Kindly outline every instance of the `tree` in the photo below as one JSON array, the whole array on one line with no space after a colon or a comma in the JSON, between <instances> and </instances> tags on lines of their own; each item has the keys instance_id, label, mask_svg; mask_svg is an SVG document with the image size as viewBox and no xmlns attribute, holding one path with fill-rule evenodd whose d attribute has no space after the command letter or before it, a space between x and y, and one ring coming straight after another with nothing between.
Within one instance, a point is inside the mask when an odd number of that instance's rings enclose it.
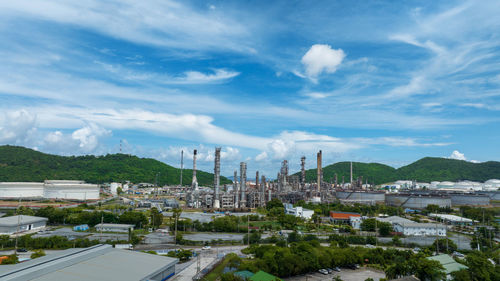
<instances>
[{"instance_id":1,"label":"tree","mask_svg":"<svg viewBox=\"0 0 500 281\"><path fill-rule=\"evenodd\" d=\"M156 207L152 207L150 213L151 211L151 224L154 229L156 229L162 224L163 220L163 216L158 210Z\"/></svg>"},{"instance_id":2,"label":"tree","mask_svg":"<svg viewBox=\"0 0 500 281\"><path fill-rule=\"evenodd\" d=\"M281 202L282 201L276 198L273 198L271 201L267 202L266 207L267 210L271 210L273 208L278 207L282 207L283 209L283 203Z\"/></svg>"},{"instance_id":3,"label":"tree","mask_svg":"<svg viewBox=\"0 0 500 281\"><path fill-rule=\"evenodd\" d=\"M9 264L17 264L19 261L18 256L14 254L13 254L6 257L8 258L2 261L2 265Z\"/></svg>"},{"instance_id":4,"label":"tree","mask_svg":"<svg viewBox=\"0 0 500 281\"><path fill-rule=\"evenodd\" d=\"M422 280L435 281L440 281L445 279L446 275L444 271L444 268L439 261L431 260L424 258L420 258L414 263L416 277Z\"/></svg>"},{"instance_id":5,"label":"tree","mask_svg":"<svg viewBox=\"0 0 500 281\"><path fill-rule=\"evenodd\" d=\"M30 255L31 259L33 259L44 256L46 255L44 251L41 249L39 250L37 250Z\"/></svg>"},{"instance_id":6,"label":"tree","mask_svg":"<svg viewBox=\"0 0 500 281\"><path fill-rule=\"evenodd\" d=\"M471 274L467 269L462 269L462 270L451 272L452 280L457 281L472 281Z\"/></svg>"},{"instance_id":7,"label":"tree","mask_svg":"<svg viewBox=\"0 0 500 281\"><path fill-rule=\"evenodd\" d=\"M394 246L402 246L402 242L399 236L398 237L397 235L393 237L392 240Z\"/></svg>"},{"instance_id":8,"label":"tree","mask_svg":"<svg viewBox=\"0 0 500 281\"><path fill-rule=\"evenodd\" d=\"M393 227L392 227L391 223L387 222L378 222L377 227L380 235L383 236L389 236L392 231L393 231Z\"/></svg>"},{"instance_id":9,"label":"tree","mask_svg":"<svg viewBox=\"0 0 500 281\"><path fill-rule=\"evenodd\" d=\"M243 239L243 244L247 244L249 242L251 244L258 244L261 240L261 234L257 232L254 232L250 234L250 238L246 233Z\"/></svg>"},{"instance_id":10,"label":"tree","mask_svg":"<svg viewBox=\"0 0 500 281\"><path fill-rule=\"evenodd\" d=\"M432 249L436 249L436 246L438 246L439 252L446 253L452 253L457 250L457 245L451 240L447 238L442 238L444 239L436 239L432 245ZM435 244L438 243L438 245Z\"/></svg>"},{"instance_id":11,"label":"tree","mask_svg":"<svg viewBox=\"0 0 500 281\"><path fill-rule=\"evenodd\" d=\"M366 231L371 231L371 232L375 231L376 221L377 220L373 218L369 218L364 220L363 221L360 226L361 226L361 230Z\"/></svg>"},{"instance_id":12,"label":"tree","mask_svg":"<svg viewBox=\"0 0 500 281\"><path fill-rule=\"evenodd\" d=\"M116 189L118 195L121 195L123 193L123 189L120 187L118 187L117 190Z\"/></svg>"},{"instance_id":13,"label":"tree","mask_svg":"<svg viewBox=\"0 0 500 281\"><path fill-rule=\"evenodd\" d=\"M473 251L467 255L466 260L466 264L469 268L469 271L471 275L471 279L475 281L483 280L488 281L499 280L500 276L499 272L495 272L495 268L490 262L485 254L477 251Z\"/></svg>"}]
</instances>

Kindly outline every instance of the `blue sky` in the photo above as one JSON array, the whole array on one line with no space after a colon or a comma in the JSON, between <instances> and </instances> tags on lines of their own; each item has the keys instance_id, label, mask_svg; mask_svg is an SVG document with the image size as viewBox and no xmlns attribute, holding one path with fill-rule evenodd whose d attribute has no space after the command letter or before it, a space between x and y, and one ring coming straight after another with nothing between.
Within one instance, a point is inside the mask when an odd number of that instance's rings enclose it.
<instances>
[{"instance_id":1,"label":"blue sky","mask_svg":"<svg viewBox=\"0 0 500 281\"><path fill-rule=\"evenodd\" d=\"M398 167L426 156L449 157L471 161L500 160L499 138L500 113L500 3L496 1L295 1L132 1L0 1L0 144L24 145L45 152L68 155L117 153L121 139L123 152L154 158L179 167L180 150L185 150L188 160L194 147L200 151L199 166L202 170L212 171L214 146L222 146L222 173L230 176L241 160L248 162L249 176L258 169L269 177L275 176L283 159L288 159L292 172L298 169L301 155L307 156L307 168L315 168L315 153L322 148L325 164L346 160L384 163Z\"/></svg>"}]
</instances>

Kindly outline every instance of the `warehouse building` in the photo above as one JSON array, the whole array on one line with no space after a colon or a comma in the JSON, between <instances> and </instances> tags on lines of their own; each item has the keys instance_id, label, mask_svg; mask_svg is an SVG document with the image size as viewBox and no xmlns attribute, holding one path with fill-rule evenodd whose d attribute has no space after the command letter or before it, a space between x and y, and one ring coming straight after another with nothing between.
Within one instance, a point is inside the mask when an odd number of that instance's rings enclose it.
<instances>
[{"instance_id":1,"label":"warehouse building","mask_svg":"<svg viewBox=\"0 0 500 281\"><path fill-rule=\"evenodd\" d=\"M286 214L294 215L295 217L299 217L307 220L311 219L314 213L314 211L312 210L306 209L302 207L298 206L299 207L293 207L293 205L288 203L284 203L285 213Z\"/></svg>"},{"instance_id":2,"label":"warehouse building","mask_svg":"<svg viewBox=\"0 0 500 281\"><path fill-rule=\"evenodd\" d=\"M471 225L475 222L471 219L465 218L459 216L446 214L429 214L429 217L433 217L443 222L446 222L447 224L463 226L466 225Z\"/></svg>"},{"instance_id":3,"label":"warehouse building","mask_svg":"<svg viewBox=\"0 0 500 281\"><path fill-rule=\"evenodd\" d=\"M131 231L134 230L134 225L132 224L119 224L105 223L102 223L95 225L95 227L97 231L112 232L119 232L128 233L130 228Z\"/></svg>"},{"instance_id":4,"label":"warehouse building","mask_svg":"<svg viewBox=\"0 0 500 281\"><path fill-rule=\"evenodd\" d=\"M99 199L100 189L98 185L85 183L84 181L68 180L47 180L43 183L23 182L0 182L0 198L9 199L29 198L32 199L61 199L85 201L88 200L95 200Z\"/></svg>"},{"instance_id":5,"label":"warehouse building","mask_svg":"<svg viewBox=\"0 0 500 281\"><path fill-rule=\"evenodd\" d=\"M17 233L24 233L22 232L32 233L37 232L44 229L48 220L48 218L23 215L19 215L15 216L7 217L0 218L0 235L11 235Z\"/></svg>"},{"instance_id":6,"label":"warehouse building","mask_svg":"<svg viewBox=\"0 0 500 281\"><path fill-rule=\"evenodd\" d=\"M70 249L14 265L2 265L0 268L0 280L17 281L35 280L40 281L56 280L60 281L107 280L119 280L123 281L132 280L141 280L162 281L171 278L175 273L175 265L178 261L177 259L127 250L115 249L110 245L97 245L92 247L81 249Z\"/></svg>"},{"instance_id":7,"label":"warehouse building","mask_svg":"<svg viewBox=\"0 0 500 281\"><path fill-rule=\"evenodd\" d=\"M406 236L446 236L447 231L445 225L440 224L426 223L421 223L413 222L403 223L397 222L393 224L393 226L395 232L401 233Z\"/></svg>"}]
</instances>

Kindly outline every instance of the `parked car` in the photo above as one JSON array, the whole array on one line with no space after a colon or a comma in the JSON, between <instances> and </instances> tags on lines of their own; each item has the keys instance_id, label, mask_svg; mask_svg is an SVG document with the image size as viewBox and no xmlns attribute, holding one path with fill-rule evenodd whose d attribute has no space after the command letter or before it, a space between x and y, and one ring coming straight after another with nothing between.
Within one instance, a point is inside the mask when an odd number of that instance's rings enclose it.
<instances>
[{"instance_id":1,"label":"parked car","mask_svg":"<svg viewBox=\"0 0 500 281\"><path fill-rule=\"evenodd\" d=\"M328 275L328 271L325 269L322 269L318 270L318 272L324 274L324 275Z\"/></svg>"},{"instance_id":2,"label":"parked car","mask_svg":"<svg viewBox=\"0 0 500 281\"><path fill-rule=\"evenodd\" d=\"M371 244L366 244L365 247L368 248L375 248L375 246Z\"/></svg>"},{"instance_id":3,"label":"parked car","mask_svg":"<svg viewBox=\"0 0 500 281\"><path fill-rule=\"evenodd\" d=\"M338 267L334 267L333 270L337 272L340 272L342 270Z\"/></svg>"},{"instance_id":4,"label":"parked car","mask_svg":"<svg viewBox=\"0 0 500 281\"><path fill-rule=\"evenodd\" d=\"M202 246L202 250L210 250L211 248L211 246L207 245L203 247Z\"/></svg>"},{"instance_id":5,"label":"parked car","mask_svg":"<svg viewBox=\"0 0 500 281\"><path fill-rule=\"evenodd\" d=\"M333 273L333 269L329 268L326 268L326 269L328 273L329 274Z\"/></svg>"},{"instance_id":6,"label":"parked car","mask_svg":"<svg viewBox=\"0 0 500 281\"><path fill-rule=\"evenodd\" d=\"M28 250L24 248L19 248L21 249L17 249L17 252L28 252Z\"/></svg>"}]
</instances>

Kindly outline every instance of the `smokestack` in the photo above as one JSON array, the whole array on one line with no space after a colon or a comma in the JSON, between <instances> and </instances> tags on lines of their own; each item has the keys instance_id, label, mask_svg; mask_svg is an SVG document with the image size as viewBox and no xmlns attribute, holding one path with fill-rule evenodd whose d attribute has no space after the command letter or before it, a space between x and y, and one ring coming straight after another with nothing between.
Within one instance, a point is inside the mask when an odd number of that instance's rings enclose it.
<instances>
[{"instance_id":1,"label":"smokestack","mask_svg":"<svg viewBox=\"0 0 500 281\"><path fill-rule=\"evenodd\" d=\"M180 173L180 185L182 188L183 172L183 150L181 150L181 161L180 170L181 168Z\"/></svg>"},{"instance_id":2,"label":"smokestack","mask_svg":"<svg viewBox=\"0 0 500 281\"><path fill-rule=\"evenodd\" d=\"M261 179L260 194L260 202L262 208L264 206L265 196L266 180L265 176L263 174Z\"/></svg>"},{"instance_id":3,"label":"smokestack","mask_svg":"<svg viewBox=\"0 0 500 281\"><path fill-rule=\"evenodd\" d=\"M259 188L259 171L256 171L255 184L257 191Z\"/></svg>"},{"instance_id":4,"label":"smokestack","mask_svg":"<svg viewBox=\"0 0 500 281\"><path fill-rule=\"evenodd\" d=\"M219 195L220 175L220 156L221 148L216 146L215 151L214 170L214 195L213 206L214 208L218 208L220 207L219 202Z\"/></svg>"},{"instance_id":5,"label":"smokestack","mask_svg":"<svg viewBox=\"0 0 500 281\"><path fill-rule=\"evenodd\" d=\"M234 203L234 207L236 208L238 207L239 199L239 191L237 178L237 170L234 171L233 184L233 191L235 195Z\"/></svg>"},{"instance_id":6,"label":"smokestack","mask_svg":"<svg viewBox=\"0 0 500 281\"><path fill-rule=\"evenodd\" d=\"M306 158L307 157L303 156L301 158L301 186L304 187L305 185L305 162Z\"/></svg>"},{"instance_id":7,"label":"smokestack","mask_svg":"<svg viewBox=\"0 0 500 281\"><path fill-rule=\"evenodd\" d=\"M353 171L352 160L350 163L350 179L351 187L352 189L353 177Z\"/></svg>"},{"instance_id":8,"label":"smokestack","mask_svg":"<svg viewBox=\"0 0 500 281\"><path fill-rule=\"evenodd\" d=\"M247 167L245 162L241 162L240 165L240 183L241 201L241 206L239 207L246 207L246 178L247 180L246 173Z\"/></svg>"},{"instance_id":9,"label":"smokestack","mask_svg":"<svg viewBox=\"0 0 500 281\"><path fill-rule=\"evenodd\" d=\"M320 150L317 154L317 191L319 192L321 191L322 177L322 151Z\"/></svg>"},{"instance_id":10,"label":"smokestack","mask_svg":"<svg viewBox=\"0 0 500 281\"><path fill-rule=\"evenodd\" d=\"M193 153L193 169L192 176L193 174L192 181L192 188L196 190L197 190L198 186L196 175L196 164L197 150L195 149Z\"/></svg>"}]
</instances>

